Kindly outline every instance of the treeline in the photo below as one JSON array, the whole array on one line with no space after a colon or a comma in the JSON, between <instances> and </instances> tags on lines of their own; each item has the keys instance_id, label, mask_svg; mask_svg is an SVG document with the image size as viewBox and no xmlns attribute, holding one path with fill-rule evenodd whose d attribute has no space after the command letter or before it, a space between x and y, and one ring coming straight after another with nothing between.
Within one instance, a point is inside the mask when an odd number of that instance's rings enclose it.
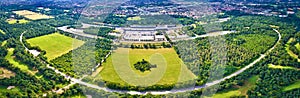
<instances>
[{"instance_id":1,"label":"treeline","mask_svg":"<svg viewBox=\"0 0 300 98\"><path fill-rule=\"evenodd\" d=\"M206 34L206 32L203 26L199 24L194 24L196 25L187 26L182 28L182 31L188 35L194 37L197 35L201 35Z\"/></svg>"},{"instance_id":2,"label":"treeline","mask_svg":"<svg viewBox=\"0 0 300 98\"><path fill-rule=\"evenodd\" d=\"M114 29L115 28L103 27L90 27L86 29L85 28L84 33L95 35L96 35L106 38L110 39L114 39L116 37L108 34L111 33L112 33Z\"/></svg>"},{"instance_id":3,"label":"treeline","mask_svg":"<svg viewBox=\"0 0 300 98\"><path fill-rule=\"evenodd\" d=\"M178 20L176 21L178 21L183 25L190 25L195 23L196 21L196 20L190 17L178 15L171 15L171 17L172 17L176 19Z\"/></svg>"},{"instance_id":4,"label":"treeline","mask_svg":"<svg viewBox=\"0 0 300 98\"><path fill-rule=\"evenodd\" d=\"M91 82L92 80L92 83L97 85L101 87L107 87L111 89L121 90L134 91L142 91L140 92L147 91L155 91L166 90L179 89L193 87L195 86L195 80L185 81L172 84L166 84L160 85L162 84L157 84L149 86L142 86L126 84L122 84L114 82L106 81L104 81L100 79L94 79L93 77L89 76L84 78L83 81L87 82Z\"/></svg>"},{"instance_id":5,"label":"treeline","mask_svg":"<svg viewBox=\"0 0 300 98\"><path fill-rule=\"evenodd\" d=\"M131 44L130 47L132 49L151 49L166 48L171 48L172 47L171 44L169 44L164 42L160 44L149 44L151 43L144 44L139 44L141 45L135 44Z\"/></svg>"}]
</instances>

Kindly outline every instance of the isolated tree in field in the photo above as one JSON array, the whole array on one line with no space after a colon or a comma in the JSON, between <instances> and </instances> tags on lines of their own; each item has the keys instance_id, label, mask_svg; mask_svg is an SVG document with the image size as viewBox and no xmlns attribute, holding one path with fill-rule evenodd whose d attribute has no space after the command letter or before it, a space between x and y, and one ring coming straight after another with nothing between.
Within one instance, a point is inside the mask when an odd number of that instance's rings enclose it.
<instances>
[{"instance_id":1,"label":"isolated tree in field","mask_svg":"<svg viewBox=\"0 0 300 98\"><path fill-rule=\"evenodd\" d=\"M142 72L144 72L150 70L152 65L147 61L146 62L143 58L143 60L138 62L135 64L134 65L135 69L140 70Z\"/></svg>"}]
</instances>

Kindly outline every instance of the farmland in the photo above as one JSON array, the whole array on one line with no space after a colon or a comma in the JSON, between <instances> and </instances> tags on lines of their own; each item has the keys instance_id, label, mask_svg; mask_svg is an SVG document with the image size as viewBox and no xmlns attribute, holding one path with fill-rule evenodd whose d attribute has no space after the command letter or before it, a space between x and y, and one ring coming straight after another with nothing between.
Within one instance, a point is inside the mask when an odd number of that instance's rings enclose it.
<instances>
[{"instance_id":1,"label":"farmland","mask_svg":"<svg viewBox=\"0 0 300 98\"><path fill-rule=\"evenodd\" d=\"M50 60L54 59L62 55L67 53L72 50L77 48L84 44L84 41L79 40L68 37L58 33L55 33L51 34L34 38L30 39L27 40L30 45L33 46L37 46L41 48L41 49L46 51L46 55L45 56Z\"/></svg>"},{"instance_id":2,"label":"farmland","mask_svg":"<svg viewBox=\"0 0 300 98\"><path fill-rule=\"evenodd\" d=\"M25 19L19 19L21 20L15 19L8 19L5 21L9 24L22 24L30 22L29 21Z\"/></svg>"},{"instance_id":3,"label":"farmland","mask_svg":"<svg viewBox=\"0 0 300 98\"><path fill-rule=\"evenodd\" d=\"M24 17L29 19L32 20L37 20L44 19L55 18L52 16L50 16L38 13L27 10L22 10L18 11L13 11L14 13L20 15L20 16L24 16Z\"/></svg>"},{"instance_id":4,"label":"farmland","mask_svg":"<svg viewBox=\"0 0 300 98\"><path fill-rule=\"evenodd\" d=\"M95 77L97 78L101 78L106 81L114 82L124 84L128 83L131 85L141 85L145 86L154 85L155 83L160 84L169 84L190 80L195 78L195 77L186 67L176 53L173 48L153 49L134 49L124 48L120 48L115 51L114 52L111 57L108 58L107 62L103 64L103 70ZM134 70L133 64L144 59L148 61L152 64L156 64L158 68L153 68L149 71L141 72L135 69Z\"/></svg>"}]
</instances>

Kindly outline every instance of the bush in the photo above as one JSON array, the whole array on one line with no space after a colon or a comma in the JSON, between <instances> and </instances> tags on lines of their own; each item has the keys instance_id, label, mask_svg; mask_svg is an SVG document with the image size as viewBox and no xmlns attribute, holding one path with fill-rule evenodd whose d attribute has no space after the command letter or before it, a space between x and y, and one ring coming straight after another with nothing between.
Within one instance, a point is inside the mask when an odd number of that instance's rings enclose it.
<instances>
[{"instance_id":1,"label":"bush","mask_svg":"<svg viewBox=\"0 0 300 98\"><path fill-rule=\"evenodd\" d=\"M135 64L134 65L135 69L140 70L142 72L150 70L152 67L156 67L156 65L153 65L147 61L146 62L143 58L143 60L138 62Z\"/></svg>"}]
</instances>

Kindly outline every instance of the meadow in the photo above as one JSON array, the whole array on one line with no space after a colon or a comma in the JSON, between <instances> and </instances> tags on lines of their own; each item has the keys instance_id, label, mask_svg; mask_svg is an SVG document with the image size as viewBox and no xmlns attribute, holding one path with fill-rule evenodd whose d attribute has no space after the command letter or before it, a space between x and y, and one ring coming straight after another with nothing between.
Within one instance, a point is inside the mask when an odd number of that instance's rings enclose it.
<instances>
[{"instance_id":1,"label":"meadow","mask_svg":"<svg viewBox=\"0 0 300 98\"><path fill-rule=\"evenodd\" d=\"M108 81L123 84L128 84L136 86L148 86L156 84L162 85L165 84L174 84L178 82L182 82L190 80L196 78L194 74L189 70L187 68L183 63L181 59L178 56L173 48L150 49L136 49L122 48L118 48L118 49L114 51L112 55L107 59L107 62L102 65L103 67L102 71L96 77L96 79L103 79L104 81ZM151 68L151 71L147 71L143 72L140 71L135 69L133 65L137 62L142 60L143 59L144 59L152 64L156 64L158 66L155 68Z\"/></svg>"},{"instance_id":2,"label":"meadow","mask_svg":"<svg viewBox=\"0 0 300 98\"><path fill-rule=\"evenodd\" d=\"M15 19L7 19L6 22L10 24L18 24L16 23L21 24L22 24L30 22L31 21L29 21L25 19L19 19L21 20Z\"/></svg>"},{"instance_id":3,"label":"meadow","mask_svg":"<svg viewBox=\"0 0 300 98\"><path fill-rule=\"evenodd\" d=\"M144 19L139 16L134 16L136 17L128 17L127 20L132 21L136 21Z\"/></svg>"},{"instance_id":4,"label":"meadow","mask_svg":"<svg viewBox=\"0 0 300 98\"><path fill-rule=\"evenodd\" d=\"M45 56L47 57L49 61L54 59L64 54L68 53L68 52L81 46L84 44L84 41L79 40L69 37L63 35L58 33L55 33L51 34L34 38L26 40L32 46L37 46L41 48L41 49L46 51L46 52Z\"/></svg>"},{"instance_id":5,"label":"meadow","mask_svg":"<svg viewBox=\"0 0 300 98\"><path fill-rule=\"evenodd\" d=\"M228 91L220 92L214 95L213 94L213 98L230 98L234 96L247 95L247 91L250 89L255 87L255 84L259 77L257 76L253 76L249 78L248 79L248 80L244 82L244 85L242 86L238 86L236 90L232 90Z\"/></svg>"},{"instance_id":6,"label":"meadow","mask_svg":"<svg viewBox=\"0 0 300 98\"><path fill-rule=\"evenodd\" d=\"M289 91L295 89L300 88L300 80L284 88L283 91Z\"/></svg>"},{"instance_id":7,"label":"meadow","mask_svg":"<svg viewBox=\"0 0 300 98\"><path fill-rule=\"evenodd\" d=\"M16 67L20 69L21 71L26 72L30 74L34 75L38 72L36 71L29 70L31 69L28 67L28 66L18 62L14 60L13 52L14 50L15 49L12 48L8 49L8 53L5 57L5 59L9 61L9 63Z\"/></svg>"},{"instance_id":8,"label":"meadow","mask_svg":"<svg viewBox=\"0 0 300 98\"><path fill-rule=\"evenodd\" d=\"M300 70L294 67L287 66L283 66L270 64L268 66L269 68L278 69L289 69Z\"/></svg>"},{"instance_id":9,"label":"meadow","mask_svg":"<svg viewBox=\"0 0 300 98\"><path fill-rule=\"evenodd\" d=\"M55 18L52 16L50 16L38 13L27 10L22 10L18 11L14 11L12 12L21 16L25 16L24 17L29 19L32 20L37 20L44 19Z\"/></svg>"},{"instance_id":10,"label":"meadow","mask_svg":"<svg viewBox=\"0 0 300 98\"><path fill-rule=\"evenodd\" d=\"M298 50L300 50L300 43L298 43L295 45Z\"/></svg>"}]
</instances>

